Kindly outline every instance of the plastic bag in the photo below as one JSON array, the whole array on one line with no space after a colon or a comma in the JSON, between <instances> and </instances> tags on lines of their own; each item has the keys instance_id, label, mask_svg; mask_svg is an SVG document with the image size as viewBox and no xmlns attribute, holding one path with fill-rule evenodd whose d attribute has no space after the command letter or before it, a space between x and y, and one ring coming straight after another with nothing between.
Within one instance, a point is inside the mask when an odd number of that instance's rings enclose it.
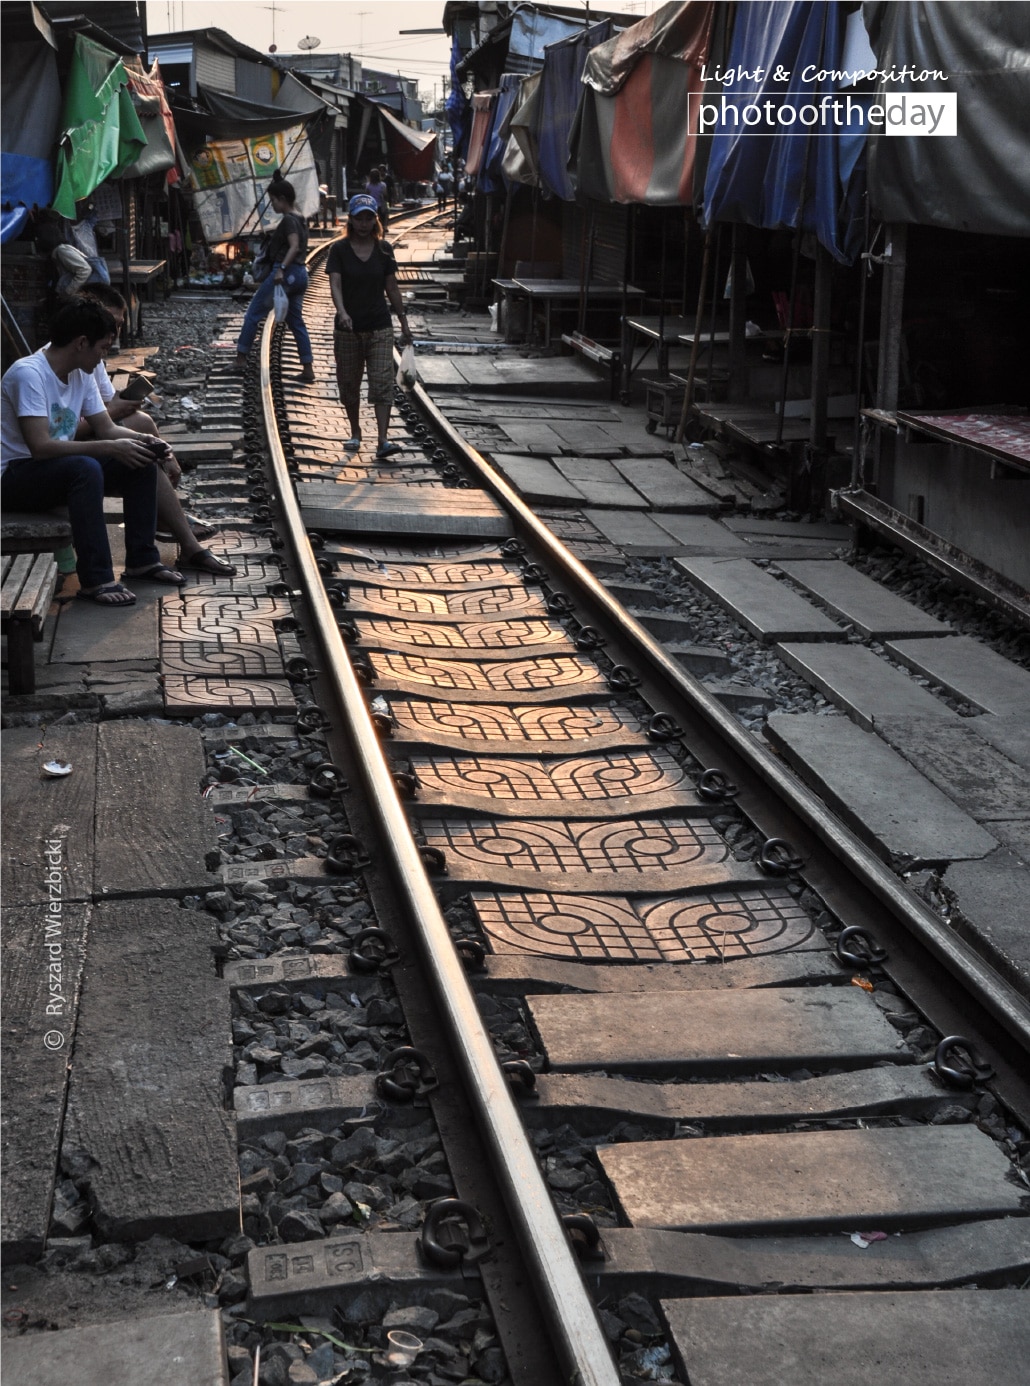
<instances>
[{"instance_id":1,"label":"plastic bag","mask_svg":"<svg viewBox=\"0 0 1030 1386\"><path fill-rule=\"evenodd\" d=\"M403 349L399 368L396 377L396 383L399 388L411 389L417 381L417 370L414 347L410 342Z\"/></svg>"},{"instance_id":2,"label":"plastic bag","mask_svg":"<svg viewBox=\"0 0 1030 1386\"><path fill-rule=\"evenodd\" d=\"M289 309L289 298L284 288L278 283L273 290L273 309L276 323L281 324L285 319Z\"/></svg>"}]
</instances>

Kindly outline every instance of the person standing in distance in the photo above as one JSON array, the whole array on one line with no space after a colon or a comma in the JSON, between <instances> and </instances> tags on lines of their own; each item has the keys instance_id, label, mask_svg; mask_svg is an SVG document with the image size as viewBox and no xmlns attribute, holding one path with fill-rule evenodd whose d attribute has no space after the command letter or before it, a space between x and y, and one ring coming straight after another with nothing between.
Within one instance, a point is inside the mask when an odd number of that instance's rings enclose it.
<instances>
[{"instance_id":1,"label":"person standing in distance","mask_svg":"<svg viewBox=\"0 0 1030 1386\"><path fill-rule=\"evenodd\" d=\"M276 286L284 287L289 300L286 322L294 336L302 369L300 381L314 384L313 352L303 316L303 296L309 282L304 259L307 251L308 229L306 220L294 211L296 196L293 185L286 181L273 179L267 190L272 209L282 217L271 236L268 255L274 269L259 286L247 309L237 345L237 369L242 370L259 328L273 305L273 297Z\"/></svg>"},{"instance_id":2,"label":"person standing in distance","mask_svg":"<svg viewBox=\"0 0 1030 1386\"><path fill-rule=\"evenodd\" d=\"M370 172L366 187L367 194L374 198L380 223L385 234L389 220L389 191L383 169L375 167Z\"/></svg>"},{"instance_id":3,"label":"person standing in distance","mask_svg":"<svg viewBox=\"0 0 1030 1386\"><path fill-rule=\"evenodd\" d=\"M396 277L397 267L392 248L383 239L374 196L364 193L350 198L346 236L332 245L326 266L335 310L334 347L338 387L352 433L344 446L347 453L356 453L361 447L360 394L362 374L368 372L368 400L375 412L378 433L376 458L383 461L402 449L388 441L394 374L391 308L400 321L402 343L411 343L411 335Z\"/></svg>"}]
</instances>

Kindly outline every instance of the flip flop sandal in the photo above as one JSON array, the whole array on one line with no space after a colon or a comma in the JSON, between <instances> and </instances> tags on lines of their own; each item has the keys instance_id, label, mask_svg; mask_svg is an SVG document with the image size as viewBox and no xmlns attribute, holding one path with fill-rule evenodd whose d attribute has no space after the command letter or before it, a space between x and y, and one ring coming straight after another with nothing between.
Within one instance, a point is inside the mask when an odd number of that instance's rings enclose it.
<instances>
[{"instance_id":1,"label":"flip flop sandal","mask_svg":"<svg viewBox=\"0 0 1030 1386\"><path fill-rule=\"evenodd\" d=\"M188 558L178 560L185 567L217 576L231 577L236 575L237 570L235 566L207 550L201 548Z\"/></svg>"},{"instance_id":2,"label":"flip flop sandal","mask_svg":"<svg viewBox=\"0 0 1030 1386\"><path fill-rule=\"evenodd\" d=\"M378 460L386 460L402 452L403 448L399 445L395 443L387 442L378 447L375 455Z\"/></svg>"},{"instance_id":3,"label":"flip flop sandal","mask_svg":"<svg viewBox=\"0 0 1030 1386\"><path fill-rule=\"evenodd\" d=\"M351 454L356 453L360 450L362 439L359 437L350 437L343 445L344 451Z\"/></svg>"},{"instance_id":4,"label":"flip flop sandal","mask_svg":"<svg viewBox=\"0 0 1030 1386\"><path fill-rule=\"evenodd\" d=\"M150 581L166 585L178 587L184 585L186 580L181 573L168 567L162 563L158 563L138 573L123 572L122 577L135 581Z\"/></svg>"},{"instance_id":5,"label":"flip flop sandal","mask_svg":"<svg viewBox=\"0 0 1030 1386\"><path fill-rule=\"evenodd\" d=\"M120 582L115 581L105 584L92 591L79 590L76 595L78 599L91 601L99 605L113 607L127 607L136 603L136 595Z\"/></svg>"}]
</instances>

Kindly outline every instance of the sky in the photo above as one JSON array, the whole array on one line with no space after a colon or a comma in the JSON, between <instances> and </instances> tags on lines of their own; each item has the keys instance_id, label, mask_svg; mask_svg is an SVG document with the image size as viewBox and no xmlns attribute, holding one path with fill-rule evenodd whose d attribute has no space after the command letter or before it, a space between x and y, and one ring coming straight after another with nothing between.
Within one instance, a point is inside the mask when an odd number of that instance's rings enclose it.
<instances>
[{"instance_id":1,"label":"sky","mask_svg":"<svg viewBox=\"0 0 1030 1386\"><path fill-rule=\"evenodd\" d=\"M195 0L147 0L147 22L149 34L216 26L257 50L267 51L274 38L279 52L297 52L300 38L317 37L322 51L354 53L368 66L414 78L428 92L443 81L449 69L450 41L442 32L443 0L274 0ZM618 9L643 16L656 8L655 0L620 1ZM405 35L400 30L439 29L439 34ZM583 8L583 0L559 0L564 8Z\"/></svg>"}]
</instances>

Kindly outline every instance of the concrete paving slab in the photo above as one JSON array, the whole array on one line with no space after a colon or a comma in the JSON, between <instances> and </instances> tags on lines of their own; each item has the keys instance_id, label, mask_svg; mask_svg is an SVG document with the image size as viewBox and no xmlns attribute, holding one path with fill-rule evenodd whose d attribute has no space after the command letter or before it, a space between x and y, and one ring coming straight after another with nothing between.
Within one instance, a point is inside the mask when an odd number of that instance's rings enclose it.
<instances>
[{"instance_id":1,"label":"concrete paving slab","mask_svg":"<svg viewBox=\"0 0 1030 1386\"><path fill-rule=\"evenodd\" d=\"M218 879L209 868L217 866L219 855L217 832L211 807L200 797L199 786L206 770L202 737L197 729L149 722L113 721L100 724L97 743L95 896L113 898L124 895L199 893L215 887ZM174 805L174 821L169 818L169 805Z\"/></svg>"},{"instance_id":2,"label":"concrete paving slab","mask_svg":"<svg viewBox=\"0 0 1030 1386\"><path fill-rule=\"evenodd\" d=\"M607 682L594 663L577 656L547 656L486 663L452 658L441 658L372 651L369 658L379 687L383 693L401 692L415 696L452 697L464 704L484 703L493 705L504 699L516 698L523 704L565 703L574 698L595 699L609 694Z\"/></svg>"},{"instance_id":3,"label":"concrete paving slab","mask_svg":"<svg viewBox=\"0 0 1030 1386\"><path fill-rule=\"evenodd\" d=\"M569 457L555 456L553 460L555 468L584 494L587 505L591 507L620 510L646 510L649 506L647 499L627 482L611 462L600 458Z\"/></svg>"},{"instance_id":4,"label":"concrete paving slab","mask_svg":"<svg viewBox=\"0 0 1030 1386\"><path fill-rule=\"evenodd\" d=\"M97 725L83 724L48 728L43 734L38 727L8 729L0 737L3 772L0 787L5 844L2 867L4 905L36 905L42 913L51 901L47 855L49 841L60 839L60 877L62 902L91 899L93 890L96 802ZM42 764L53 760L72 765L71 774L52 778L42 773Z\"/></svg>"},{"instance_id":5,"label":"concrete paving slab","mask_svg":"<svg viewBox=\"0 0 1030 1386\"><path fill-rule=\"evenodd\" d=\"M774 648L792 669L816 688L860 727L871 730L884 718L901 716L935 718L944 721L958 722L957 714L912 679L865 647L852 645L782 642Z\"/></svg>"},{"instance_id":6,"label":"concrete paving slab","mask_svg":"<svg viewBox=\"0 0 1030 1386\"><path fill-rule=\"evenodd\" d=\"M718 991L625 996L615 1008L605 995L533 996L527 1004L552 1069L572 1071L602 1068L624 1072L672 1072L686 1076L827 1066L853 1067L882 1060L908 1063L911 1057L900 1036L866 994L855 989L783 988L740 992Z\"/></svg>"},{"instance_id":7,"label":"concrete paving slab","mask_svg":"<svg viewBox=\"0 0 1030 1386\"><path fill-rule=\"evenodd\" d=\"M1007 850L1000 849L984 861L955 863L944 873L944 886L957 897L952 916L953 925L988 957L1024 996L1030 998L1030 937L1027 902L1030 891L1030 866Z\"/></svg>"},{"instance_id":8,"label":"concrete paving slab","mask_svg":"<svg viewBox=\"0 0 1030 1386\"><path fill-rule=\"evenodd\" d=\"M1021 1186L1010 1180L1010 1163L992 1139L971 1125L726 1136L616 1145L597 1149L598 1157L630 1225L717 1232L849 1232L862 1228L890 1230L964 1219L1022 1214Z\"/></svg>"},{"instance_id":9,"label":"concrete paving slab","mask_svg":"<svg viewBox=\"0 0 1030 1386\"><path fill-rule=\"evenodd\" d=\"M890 641L887 650L908 668L942 686L952 695L972 704L987 713L1021 715L1030 720L1030 673L1006 659L981 641L969 636L956 636L946 639L911 639Z\"/></svg>"},{"instance_id":10,"label":"concrete paving slab","mask_svg":"<svg viewBox=\"0 0 1030 1386\"><path fill-rule=\"evenodd\" d=\"M897 870L985 857L996 849L997 840L908 762L877 737L844 718L807 714L773 714L768 718L764 736L840 818L887 863Z\"/></svg>"},{"instance_id":11,"label":"concrete paving slab","mask_svg":"<svg viewBox=\"0 0 1030 1386\"><path fill-rule=\"evenodd\" d=\"M705 556L747 557L751 552L746 542L723 526L721 522L709 516L661 513L656 516L656 521L689 554Z\"/></svg>"},{"instance_id":12,"label":"concrete paving slab","mask_svg":"<svg viewBox=\"0 0 1030 1386\"><path fill-rule=\"evenodd\" d=\"M497 619L494 613L488 613L480 619L459 621L424 620L414 612L411 619L403 619L395 612L392 617L355 615L354 624L362 650L390 650L431 655L453 656L465 660L501 661L505 659L524 660L527 653L542 655L574 655L577 648L563 627L549 618Z\"/></svg>"},{"instance_id":13,"label":"concrete paving slab","mask_svg":"<svg viewBox=\"0 0 1030 1386\"><path fill-rule=\"evenodd\" d=\"M913 1231L859 1248L849 1237L775 1238L726 1237L652 1229L604 1228L603 1243L608 1259L598 1272L605 1292L621 1294L638 1288L641 1276L660 1277L662 1285L675 1286L675 1293L709 1296L718 1289L749 1294L766 1289L781 1295L797 1290L939 1289L947 1286L1021 1283L1030 1271L1030 1224L1026 1219L1010 1218L963 1224L955 1227ZM790 1375L775 1384L782 1386L793 1379Z\"/></svg>"},{"instance_id":14,"label":"concrete paving slab","mask_svg":"<svg viewBox=\"0 0 1030 1386\"><path fill-rule=\"evenodd\" d=\"M703 964L639 963L633 966L580 963L525 954L489 954L475 980L477 990L522 996L534 993L573 992L623 993L758 988L801 985L817 982L850 984L850 972L842 968L830 950L812 953L793 950L779 954L765 954L760 958L740 958ZM260 965L268 967L270 959Z\"/></svg>"},{"instance_id":15,"label":"concrete paving slab","mask_svg":"<svg viewBox=\"0 0 1030 1386\"><path fill-rule=\"evenodd\" d=\"M691 777L672 755L654 747L616 752L558 756L549 758L494 755L478 757L438 753L418 753L410 758L418 784L418 797L409 804L410 811L419 816L464 810L513 818L565 820L571 812L584 819L604 820L608 830L631 809L634 814L645 815L672 810L703 817L708 815ZM603 827L596 824L599 838L606 835Z\"/></svg>"},{"instance_id":16,"label":"concrete paving slab","mask_svg":"<svg viewBox=\"0 0 1030 1386\"><path fill-rule=\"evenodd\" d=\"M169 590L150 583L134 584L130 578L125 581L137 595L135 606L114 609L83 600L72 600L61 604L48 658L51 663L78 664L104 661L157 659L160 603Z\"/></svg>"},{"instance_id":17,"label":"concrete paving slab","mask_svg":"<svg viewBox=\"0 0 1030 1386\"><path fill-rule=\"evenodd\" d=\"M719 835L702 821L691 823L686 818L657 820L623 819L600 824L593 820L544 822L506 818L503 823L461 818L448 814L438 819L421 819L420 826L426 845L444 853L448 872L437 880L437 890L465 893L470 886L591 893L656 894L667 891L688 894L728 886L759 886L767 879L755 864L736 861Z\"/></svg>"},{"instance_id":18,"label":"concrete paving slab","mask_svg":"<svg viewBox=\"0 0 1030 1386\"><path fill-rule=\"evenodd\" d=\"M979 821L1030 819L1030 772L994 748L981 734L981 724L991 718L962 719L955 723L932 719L908 718L886 718L876 722L879 735L938 788Z\"/></svg>"},{"instance_id":19,"label":"concrete paving slab","mask_svg":"<svg viewBox=\"0 0 1030 1386\"><path fill-rule=\"evenodd\" d=\"M431 492L423 488L367 484L301 482L296 487L306 526L320 530L358 534L402 534L408 537L458 536L463 537L509 537L514 533L511 521L492 498L484 494L443 488Z\"/></svg>"},{"instance_id":20,"label":"concrete paving slab","mask_svg":"<svg viewBox=\"0 0 1030 1386\"><path fill-rule=\"evenodd\" d=\"M328 1076L323 1078L278 1082L273 1084L236 1087L233 1094L237 1128L241 1141L267 1130L277 1129L292 1133L333 1117L331 1125L338 1125L349 1115L376 1115L385 1106L376 1094L374 1075Z\"/></svg>"},{"instance_id":21,"label":"concrete paving slab","mask_svg":"<svg viewBox=\"0 0 1030 1386\"><path fill-rule=\"evenodd\" d=\"M924 1069L886 1067L778 1083L649 1083L585 1074L544 1073L537 1075L534 1104L523 1109L528 1120L568 1121L578 1130L606 1131L618 1120L658 1122L671 1134L678 1123L703 1124L706 1132L767 1127L806 1120L891 1115L929 1115L939 1108L953 1103L953 1094L943 1092ZM974 1097L967 1104L975 1108Z\"/></svg>"},{"instance_id":22,"label":"concrete paving slab","mask_svg":"<svg viewBox=\"0 0 1030 1386\"><path fill-rule=\"evenodd\" d=\"M611 511L586 509L583 516L606 538L629 557L654 557L677 553L683 547L648 514L626 510Z\"/></svg>"},{"instance_id":23,"label":"concrete paving slab","mask_svg":"<svg viewBox=\"0 0 1030 1386\"><path fill-rule=\"evenodd\" d=\"M1020 860L1025 863L1030 863L1030 822L1024 819L1012 821L993 820L990 824L990 832Z\"/></svg>"},{"instance_id":24,"label":"concrete paving slab","mask_svg":"<svg viewBox=\"0 0 1030 1386\"><path fill-rule=\"evenodd\" d=\"M750 632L766 644L781 640L844 641L848 633L789 587L749 560L721 560L701 558L678 558L673 561L698 587L725 609Z\"/></svg>"},{"instance_id":25,"label":"concrete paving slab","mask_svg":"<svg viewBox=\"0 0 1030 1386\"><path fill-rule=\"evenodd\" d=\"M759 537L780 536L803 540L823 540L849 544L853 537L853 531L849 525L818 522L791 521L775 518L766 519L748 515L729 515L723 520L728 528L739 534Z\"/></svg>"},{"instance_id":26,"label":"concrete paving slab","mask_svg":"<svg viewBox=\"0 0 1030 1386\"><path fill-rule=\"evenodd\" d=\"M504 433L511 442L510 450L514 453L545 454L549 456L562 453L562 437L547 423L540 420L525 421L527 420L506 419L501 426Z\"/></svg>"},{"instance_id":27,"label":"concrete paving slab","mask_svg":"<svg viewBox=\"0 0 1030 1386\"><path fill-rule=\"evenodd\" d=\"M392 746L448 747L474 755L491 754L500 750L510 753L571 750L574 743L587 737L596 751L649 745L644 721L633 713L595 704L580 706L471 706L460 701L410 702L393 698L390 709L395 723L391 740Z\"/></svg>"},{"instance_id":28,"label":"concrete paving slab","mask_svg":"<svg viewBox=\"0 0 1030 1386\"><path fill-rule=\"evenodd\" d=\"M4 1370L18 1386L61 1386L66 1382L79 1386L111 1386L116 1383L160 1382L160 1386L226 1386L229 1380L220 1314L217 1310L191 1310L3 1339Z\"/></svg>"},{"instance_id":29,"label":"concrete paving slab","mask_svg":"<svg viewBox=\"0 0 1030 1386\"><path fill-rule=\"evenodd\" d=\"M38 1259L45 1246L59 1156L59 1146L71 1049L75 1031L83 960L90 906L63 900L60 885L60 850L52 855L53 865L40 864L42 879L54 875L53 913L49 905L6 907L2 913L3 948L0 952L3 999L2 1022L2 1137L4 1194L0 1211L0 1235L4 1265Z\"/></svg>"},{"instance_id":30,"label":"concrete paving slab","mask_svg":"<svg viewBox=\"0 0 1030 1386\"><path fill-rule=\"evenodd\" d=\"M466 1294L469 1284L460 1267L452 1270L426 1266L418 1252L414 1232L387 1232L370 1234L337 1234L321 1240L255 1248L247 1256L247 1276L251 1289L250 1303L261 1320L299 1312L311 1313L310 1304L335 1309L345 1297L360 1289L363 1304L374 1314L381 1314L399 1301L413 1303L419 1291L445 1286Z\"/></svg>"},{"instance_id":31,"label":"concrete paving slab","mask_svg":"<svg viewBox=\"0 0 1030 1386\"><path fill-rule=\"evenodd\" d=\"M580 896L539 892L507 893L472 892L470 898L478 921L496 954L542 955L551 958L602 963L693 963L781 954L785 952L827 952L829 946L824 935L784 887L768 885L758 889L727 890L685 897Z\"/></svg>"},{"instance_id":32,"label":"concrete paving slab","mask_svg":"<svg viewBox=\"0 0 1030 1386\"><path fill-rule=\"evenodd\" d=\"M1025 769L1030 770L1030 717L1022 715L986 715L975 720L974 725L978 734L1008 758Z\"/></svg>"},{"instance_id":33,"label":"concrete paving slab","mask_svg":"<svg viewBox=\"0 0 1030 1386\"><path fill-rule=\"evenodd\" d=\"M888 590L849 564L839 560L829 563L787 562L781 565L785 574L823 602L839 618L853 625L863 635L881 640L903 636L944 636L950 634L951 628Z\"/></svg>"},{"instance_id":34,"label":"concrete paving slab","mask_svg":"<svg viewBox=\"0 0 1030 1386\"><path fill-rule=\"evenodd\" d=\"M713 496L694 483L670 462L660 457L613 459L613 466L645 499L652 508L687 513L710 514L722 508Z\"/></svg>"},{"instance_id":35,"label":"concrete paving slab","mask_svg":"<svg viewBox=\"0 0 1030 1386\"><path fill-rule=\"evenodd\" d=\"M579 488L560 473L548 457L528 457L512 453L490 452L489 457L492 463L527 502L554 505L563 504L580 506L585 503L584 494Z\"/></svg>"},{"instance_id":36,"label":"concrete paving slab","mask_svg":"<svg viewBox=\"0 0 1030 1386\"><path fill-rule=\"evenodd\" d=\"M104 903L93 908L88 947L89 984L80 1005L62 1149L90 1156L89 1199L93 1218L100 1234L114 1240L142 1240L157 1233L189 1241L225 1236L239 1228L239 1182L233 1121L224 1109L223 1074L232 1064L229 993L214 971L212 949L218 938L213 917L162 899L151 899L143 910L138 901Z\"/></svg>"},{"instance_id":37,"label":"concrete paving slab","mask_svg":"<svg viewBox=\"0 0 1030 1386\"><path fill-rule=\"evenodd\" d=\"M845 1307L836 1295L760 1296L661 1301L676 1354L694 1386L824 1386L831 1381L841 1386L932 1381L935 1386L967 1386L989 1382L993 1386L1023 1386L1030 1349L1030 1318L1019 1290L954 1290L946 1292L868 1293L849 1295Z\"/></svg>"}]
</instances>

